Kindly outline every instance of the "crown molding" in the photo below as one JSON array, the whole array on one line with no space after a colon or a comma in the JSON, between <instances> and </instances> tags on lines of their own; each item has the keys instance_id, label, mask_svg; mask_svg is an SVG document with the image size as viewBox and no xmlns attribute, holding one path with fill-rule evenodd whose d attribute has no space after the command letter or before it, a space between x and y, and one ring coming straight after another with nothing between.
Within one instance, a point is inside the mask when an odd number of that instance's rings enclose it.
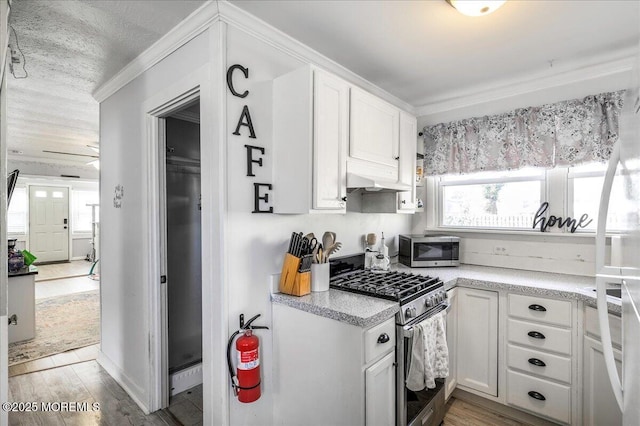
<instances>
[{"instance_id":1,"label":"crown molding","mask_svg":"<svg viewBox=\"0 0 640 426\"><path fill-rule=\"evenodd\" d=\"M221 19L236 28L305 63L308 63L336 75L345 80L367 91L408 112L415 113L415 107L409 103L393 95L365 79L352 71L297 40L285 33L226 0L219 0L219 10Z\"/></svg>"},{"instance_id":2,"label":"crown molding","mask_svg":"<svg viewBox=\"0 0 640 426\"><path fill-rule=\"evenodd\" d=\"M207 2L132 61L113 77L93 92L93 97L100 103L193 38L209 28L212 23L218 20L223 21L287 54L304 62L312 64L327 71L331 72L377 96L409 112L415 112L415 108L410 104L394 96L346 68L251 14L225 0L213 2Z\"/></svg>"},{"instance_id":3,"label":"crown molding","mask_svg":"<svg viewBox=\"0 0 640 426\"><path fill-rule=\"evenodd\" d=\"M195 37L208 29L211 23L219 19L218 2L207 2L197 9L148 48L110 79L95 90L92 95L99 103L105 100L134 79Z\"/></svg>"},{"instance_id":4,"label":"crown molding","mask_svg":"<svg viewBox=\"0 0 640 426\"><path fill-rule=\"evenodd\" d=\"M431 103L416 107L416 115L420 117L443 113L487 103L494 102L525 95L570 85L576 86L589 84L599 80L612 79L617 76L621 76L619 89L625 88L627 82L624 79L624 75L629 73L633 67L635 52L631 49L626 49L620 52L617 59L606 59L598 63L589 65L575 65L571 68L562 70L552 75L530 75L522 79L507 81L489 88L468 91L467 93L451 94Z\"/></svg>"}]
</instances>

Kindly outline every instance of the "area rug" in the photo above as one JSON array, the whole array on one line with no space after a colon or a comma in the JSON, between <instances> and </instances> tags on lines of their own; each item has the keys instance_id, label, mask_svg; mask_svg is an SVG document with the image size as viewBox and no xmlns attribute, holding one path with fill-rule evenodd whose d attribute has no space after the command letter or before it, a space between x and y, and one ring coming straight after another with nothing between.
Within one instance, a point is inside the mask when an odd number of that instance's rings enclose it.
<instances>
[{"instance_id":1,"label":"area rug","mask_svg":"<svg viewBox=\"0 0 640 426\"><path fill-rule=\"evenodd\" d=\"M100 341L100 325L99 290L84 292L36 300L36 335L34 339L28 341L12 343L9 347L8 362L9 366L45 357L78 348L95 344Z\"/></svg>"}]
</instances>

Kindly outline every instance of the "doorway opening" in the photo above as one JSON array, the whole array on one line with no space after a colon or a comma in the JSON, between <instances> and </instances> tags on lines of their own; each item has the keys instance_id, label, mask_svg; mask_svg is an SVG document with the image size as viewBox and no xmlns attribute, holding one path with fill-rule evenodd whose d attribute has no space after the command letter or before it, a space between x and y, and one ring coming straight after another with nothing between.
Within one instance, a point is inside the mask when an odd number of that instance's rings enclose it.
<instances>
[{"instance_id":1,"label":"doorway opening","mask_svg":"<svg viewBox=\"0 0 640 426\"><path fill-rule=\"evenodd\" d=\"M96 243L98 224L98 182L90 179L64 178L24 173L18 177L7 215L9 253L19 263L9 269L8 311L12 320L8 330L8 376L12 377L52 368L96 359L99 353L100 335L100 284L96 266L85 257L91 245Z\"/></svg>"},{"instance_id":2,"label":"doorway opening","mask_svg":"<svg viewBox=\"0 0 640 426\"><path fill-rule=\"evenodd\" d=\"M164 243L162 256L166 280L166 351L168 382L168 409L181 423L188 424L195 419L202 419L202 254L200 123L200 108L199 99L195 99L162 119L164 126L164 167L161 190L163 197L164 219L162 229Z\"/></svg>"}]
</instances>

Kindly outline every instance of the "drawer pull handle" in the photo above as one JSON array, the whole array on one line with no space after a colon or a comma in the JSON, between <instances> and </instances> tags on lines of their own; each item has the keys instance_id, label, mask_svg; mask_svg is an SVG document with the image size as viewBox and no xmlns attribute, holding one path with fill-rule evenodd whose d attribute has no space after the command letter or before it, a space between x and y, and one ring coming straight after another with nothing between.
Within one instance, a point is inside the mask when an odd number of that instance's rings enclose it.
<instances>
[{"instance_id":1,"label":"drawer pull handle","mask_svg":"<svg viewBox=\"0 0 640 426\"><path fill-rule=\"evenodd\" d=\"M530 391L529 390L528 395L533 398L541 401L545 401L547 399L541 393L534 391Z\"/></svg>"},{"instance_id":2,"label":"drawer pull handle","mask_svg":"<svg viewBox=\"0 0 640 426\"><path fill-rule=\"evenodd\" d=\"M545 307L541 305L537 304L533 304L528 307L531 310L541 312L545 312L547 311Z\"/></svg>"},{"instance_id":3,"label":"drawer pull handle","mask_svg":"<svg viewBox=\"0 0 640 426\"><path fill-rule=\"evenodd\" d=\"M535 358L531 358L527 361L531 364L540 367L545 367L546 365L542 360Z\"/></svg>"},{"instance_id":4,"label":"drawer pull handle","mask_svg":"<svg viewBox=\"0 0 640 426\"><path fill-rule=\"evenodd\" d=\"M389 335L387 333L383 333L378 337L377 342L382 344L388 342L390 339Z\"/></svg>"},{"instance_id":5,"label":"drawer pull handle","mask_svg":"<svg viewBox=\"0 0 640 426\"><path fill-rule=\"evenodd\" d=\"M545 339L544 333L543 335L542 333L535 331L531 331L527 333L530 337L538 339Z\"/></svg>"}]
</instances>

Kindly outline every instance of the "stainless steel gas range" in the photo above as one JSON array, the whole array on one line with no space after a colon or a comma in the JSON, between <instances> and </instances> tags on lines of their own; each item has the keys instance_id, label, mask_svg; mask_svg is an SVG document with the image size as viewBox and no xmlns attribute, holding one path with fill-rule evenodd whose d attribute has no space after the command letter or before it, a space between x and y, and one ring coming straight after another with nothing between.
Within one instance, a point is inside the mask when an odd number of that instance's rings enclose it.
<instances>
[{"instance_id":1,"label":"stainless steel gas range","mask_svg":"<svg viewBox=\"0 0 640 426\"><path fill-rule=\"evenodd\" d=\"M397 382L396 391L397 400L396 413L396 426L438 425L442 422L445 413L444 384L443 379L436 379L436 388L415 392L406 388L406 379L411 360L411 350L413 342L413 327L449 307L443 282L435 277L396 271L386 272L364 271L364 255L355 255L337 258L331 261L331 272L330 287L337 289L379 298L397 301L400 305L400 309L396 316L396 378Z\"/></svg>"}]
</instances>

